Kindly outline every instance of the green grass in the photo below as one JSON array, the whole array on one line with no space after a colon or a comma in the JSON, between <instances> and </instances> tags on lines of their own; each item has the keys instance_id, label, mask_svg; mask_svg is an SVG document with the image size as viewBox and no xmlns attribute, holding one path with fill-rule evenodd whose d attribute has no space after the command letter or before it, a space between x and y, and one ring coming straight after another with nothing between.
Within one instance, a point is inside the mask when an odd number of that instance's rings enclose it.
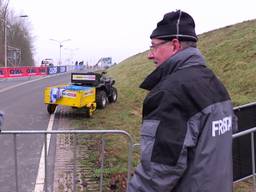
<instances>
[{"instance_id":1,"label":"green grass","mask_svg":"<svg viewBox=\"0 0 256 192\"><path fill-rule=\"evenodd\" d=\"M208 65L219 77L223 82L229 91L233 102L236 106L254 101L256 96L255 92L256 84L255 85L256 76L255 74L256 70L256 20L251 20L253 21L248 21L216 30L203 34L199 36L199 47L204 55L207 61Z\"/></svg>"},{"instance_id":2,"label":"green grass","mask_svg":"<svg viewBox=\"0 0 256 192\"><path fill-rule=\"evenodd\" d=\"M212 69L225 85L230 93L234 106L237 106L255 101L256 95L256 24L256 20L252 20L212 31L199 35L199 39L198 46L205 58L210 69ZM154 64L147 60L147 51L128 58L108 70L108 75L112 77L116 80L116 87L118 91L118 101L108 106L103 110L96 110L91 119L77 120L72 120L73 126L82 129L116 129L125 130L131 134L134 138L135 143L138 143L140 137L141 109L144 98L147 92L138 87L143 80L154 68ZM121 168L114 168L115 165L121 166L125 166L126 160L127 150L125 150L126 143L123 138L118 138L114 137L109 139L110 145L112 149L108 150L109 158L114 156L117 160L110 159L108 171L113 173ZM134 160L138 160L139 156L137 153Z\"/></svg>"}]
</instances>

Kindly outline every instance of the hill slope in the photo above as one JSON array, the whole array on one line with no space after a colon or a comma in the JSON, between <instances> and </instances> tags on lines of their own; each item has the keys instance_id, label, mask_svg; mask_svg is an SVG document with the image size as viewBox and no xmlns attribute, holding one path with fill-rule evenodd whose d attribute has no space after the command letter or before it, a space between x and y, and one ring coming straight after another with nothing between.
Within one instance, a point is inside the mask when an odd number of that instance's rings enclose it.
<instances>
[{"instance_id":1,"label":"hill slope","mask_svg":"<svg viewBox=\"0 0 256 192\"><path fill-rule=\"evenodd\" d=\"M223 82L228 89L231 95L234 105L239 105L255 101L256 99L256 91L255 93L256 83L255 84L256 76L255 74L256 70L256 20L251 20L234 25L223 28L200 35L199 47L206 58L208 65L219 77Z\"/></svg>"}]
</instances>

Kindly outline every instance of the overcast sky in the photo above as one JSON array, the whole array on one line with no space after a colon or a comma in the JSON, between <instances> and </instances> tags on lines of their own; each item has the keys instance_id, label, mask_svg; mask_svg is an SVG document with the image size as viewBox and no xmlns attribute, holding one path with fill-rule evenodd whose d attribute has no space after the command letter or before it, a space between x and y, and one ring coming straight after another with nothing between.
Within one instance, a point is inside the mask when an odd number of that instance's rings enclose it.
<instances>
[{"instance_id":1,"label":"overcast sky","mask_svg":"<svg viewBox=\"0 0 256 192\"><path fill-rule=\"evenodd\" d=\"M112 57L114 62L118 63L127 58L138 53L147 50L150 44L149 36L156 25L162 18L165 13L178 9L185 11L192 15L195 21L197 34L240 22L252 19L256 19L256 13L253 0L237 0L233 1L217 0L212 1L200 0L157 0L153 1L149 0L10 0L10 7L14 10L17 15L27 14L29 18L20 18L32 24L32 34L35 38L34 44L35 50L35 60L39 66L41 60L45 58L53 58L57 65L59 58L59 42L49 40L54 39L60 42L67 39L72 39L63 43L62 54L62 63L64 64L69 59L88 62L94 64L102 57Z\"/></svg>"}]
</instances>

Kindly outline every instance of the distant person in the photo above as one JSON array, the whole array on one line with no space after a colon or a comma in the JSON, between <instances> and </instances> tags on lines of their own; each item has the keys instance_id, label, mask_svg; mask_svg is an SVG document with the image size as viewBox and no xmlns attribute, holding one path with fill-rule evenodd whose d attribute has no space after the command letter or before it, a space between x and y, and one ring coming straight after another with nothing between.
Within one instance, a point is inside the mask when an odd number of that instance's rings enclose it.
<instances>
[{"instance_id":1,"label":"distant person","mask_svg":"<svg viewBox=\"0 0 256 192\"><path fill-rule=\"evenodd\" d=\"M84 65L84 61L80 61L79 64L80 66Z\"/></svg>"},{"instance_id":2,"label":"distant person","mask_svg":"<svg viewBox=\"0 0 256 192\"><path fill-rule=\"evenodd\" d=\"M220 81L206 65L204 58L197 47L197 37L195 31L195 24L193 18L187 13L180 10L165 14L162 20L158 22L150 37L152 43L147 57L155 63L156 69L150 74L146 78L139 87L150 91L143 102L143 119L141 127L141 160L135 171L134 175L128 185L128 192L232 192L232 186L233 177L232 168L232 132L236 130L237 123L230 97L226 89Z\"/></svg>"},{"instance_id":3,"label":"distant person","mask_svg":"<svg viewBox=\"0 0 256 192\"><path fill-rule=\"evenodd\" d=\"M4 113L0 111L0 132L1 132L3 127L4 121Z\"/></svg>"}]
</instances>

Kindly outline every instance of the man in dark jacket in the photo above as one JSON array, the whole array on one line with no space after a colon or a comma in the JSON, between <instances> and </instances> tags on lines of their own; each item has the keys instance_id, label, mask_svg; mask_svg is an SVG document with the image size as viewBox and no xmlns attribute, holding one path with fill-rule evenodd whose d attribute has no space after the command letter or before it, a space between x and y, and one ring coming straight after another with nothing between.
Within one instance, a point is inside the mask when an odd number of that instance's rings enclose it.
<instances>
[{"instance_id":1,"label":"man in dark jacket","mask_svg":"<svg viewBox=\"0 0 256 192\"><path fill-rule=\"evenodd\" d=\"M223 85L210 69L207 68L204 58L196 47L197 37L195 31L195 24L193 18L185 12L179 10L165 14L163 19L158 23L156 28L150 36L152 45L147 56L156 64L156 68L144 81L140 87L150 91L146 97L143 104L143 121L141 127L141 159L140 163L136 169L134 175L128 185L128 192L231 192L233 176L232 169L232 134L237 126L236 118L233 112L233 108L229 94Z\"/></svg>"}]
</instances>

